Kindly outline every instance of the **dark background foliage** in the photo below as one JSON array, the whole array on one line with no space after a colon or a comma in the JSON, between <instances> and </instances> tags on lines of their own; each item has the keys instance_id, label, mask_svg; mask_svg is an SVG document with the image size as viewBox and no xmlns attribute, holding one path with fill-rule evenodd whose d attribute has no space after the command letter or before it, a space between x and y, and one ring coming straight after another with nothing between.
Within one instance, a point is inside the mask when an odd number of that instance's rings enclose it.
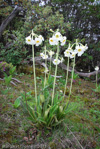
<instances>
[{"instance_id":1,"label":"dark background foliage","mask_svg":"<svg viewBox=\"0 0 100 149\"><path fill-rule=\"evenodd\" d=\"M48 44L48 40L51 35L50 31L49 31L51 27L54 31L55 30L59 27L61 33L66 36L67 36L67 40L70 40L72 43L77 37L84 45L86 42L89 48L82 57L76 59L76 65L77 69L82 69L85 71L93 71L95 66L100 64L100 5L99 0L97 2L93 0L87 0L89 1L83 0L37 0L39 1L31 0L23 0L25 1L19 0L1 0L0 3L0 20L1 24L11 13L16 7L21 7L21 9L7 26L3 32L2 36L1 37L0 48L1 46L0 53L0 61L5 61L9 63L11 62L11 63L15 65L19 65L23 63L23 62L31 57L31 46L27 46L25 43L25 37L26 37L31 33L31 29L33 29L35 33L43 35L45 39L45 42L42 46L39 46L39 48L35 47L35 54L38 55L38 51L39 52L44 48L42 48L44 44L48 45L47 46L47 49L54 49L54 47L52 47ZM67 48L68 44L68 42L67 42L65 46L61 48L61 54L63 54L63 51Z\"/></svg>"}]
</instances>

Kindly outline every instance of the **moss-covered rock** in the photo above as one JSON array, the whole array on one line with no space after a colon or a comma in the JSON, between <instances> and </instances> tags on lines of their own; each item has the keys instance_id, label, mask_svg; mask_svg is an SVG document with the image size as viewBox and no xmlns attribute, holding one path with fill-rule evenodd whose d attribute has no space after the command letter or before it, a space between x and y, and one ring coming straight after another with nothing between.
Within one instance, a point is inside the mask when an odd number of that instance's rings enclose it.
<instances>
[{"instance_id":1,"label":"moss-covered rock","mask_svg":"<svg viewBox=\"0 0 100 149\"><path fill-rule=\"evenodd\" d=\"M18 68L18 72L20 73L31 74L33 73L33 66L29 65L20 65ZM43 75L44 69L45 68L39 67L41 68L36 67L35 72L36 70L36 75L39 76Z\"/></svg>"}]
</instances>

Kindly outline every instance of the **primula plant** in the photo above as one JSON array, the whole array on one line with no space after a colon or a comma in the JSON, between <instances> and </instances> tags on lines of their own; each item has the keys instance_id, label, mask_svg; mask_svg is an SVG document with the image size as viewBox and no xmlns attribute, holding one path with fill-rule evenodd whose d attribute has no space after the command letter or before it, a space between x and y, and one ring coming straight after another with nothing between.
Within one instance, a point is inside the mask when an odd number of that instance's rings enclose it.
<instances>
[{"instance_id":1,"label":"primula plant","mask_svg":"<svg viewBox=\"0 0 100 149\"><path fill-rule=\"evenodd\" d=\"M100 92L100 85L97 84L98 79L98 75L99 67L97 66L95 67L96 75L96 88L92 90L94 90L96 92Z\"/></svg>"},{"instance_id":2,"label":"primula plant","mask_svg":"<svg viewBox=\"0 0 100 149\"><path fill-rule=\"evenodd\" d=\"M38 90L36 86L36 79L35 68L34 49L34 45L37 46L39 46L44 40L44 38L40 35L35 34L32 30L32 34L31 32L30 36L26 37L26 42L27 44L32 45L33 59L33 63L34 81L35 93L35 97L29 95L32 93L27 94L29 93L22 94L20 98L22 102L22 104L26 109L30 117L29 118L33 123L35 125L38 127L43 127L52 128L52 127L60 124L65 118L65 117L69 112L77 107L74 102L69 104L70 94L71 96L72 84L74 71L75 63L75 58L76 54L79 56L81 56L87 48L87 46L84 46L76 41L72 46L70 43L64 54L65 57L68 57L67 69L67 73L65 83L65 87L64 94L63 96L56 92L56 82L58 65L64 61L63 57L60 57L59 54L60 49L59 45L64 46L66 42L66 37L61 34L57 28L57 31L50 30L53 34L49 41L48 41L51 46L53 45L53 46L57 47L56 53L50 50L48 51L45 45L44 50L40 55L45 61L45 69L44 74L45 72L44 79L42 79L42 90L38 92L37 93ZM67 84L68 76L69 62L69 58L74 59L73 64L72 76L70 89L69 96L67 101L65 101L65 93ZM54 77L51 76L51 62L53 62L55 69ZM47 66L47 61L48 57L50 61L50 65L49 70ZM17 108L20 104L19 103L20 101L18 97L17 102ZM28 94L30 97L32 98L28 98ZM48 72L48 77L47 75ZM51 88L52 86L52 90Z\"/></svg>"},{"instance_id":3,"label":"primula plant","mask_svg":"<svg viewBox=\"0 0 100 149\"><path fill-rule=\"evenodd\" d=\"M55 86L56 82L57 70L57 65L61 63L62 61L63 63L63 59L59 60L59 45L60 43L62 47L66 42L66 37L61 35L61 34L58 29L55 33L52 29L49 31L53 32L53 35L49 40L50 45L57 45L57 48L56 57L53 61L53 64L56 65L55 71L54 82L53 88L52 99L52 104L54 99Z\"/></svg>"},{"instance_id":4,"label":"primula plant","mask_svg":"<svg viewBox=\"0 0 100 149\"><path fill-rule=\"evenodd\" d=\"M67 67L66 84L65 82L65 84L64 97L65 95L66 89L68 77L69 62L69 58L72 59L74 59L73 62L72 77L71 75L72 80L71 78L71 83L70 87L69 96L68 100L69 100L71 93L73 80L74 72L75 63L75 59L76 55L79 56L81 56L88 48L86 44L85 46L80 43L79 44L77 40L76 39L76 43L72 44L72 46L69 44L68 48L65 50L64 55L64 56L68 58Z\"/></svg>"},{"instance_id":5,"label":"primula plant","mask_svg":"<svg viewBox=\"0 0 100 149\"><path fill-rule=\"evenodd\" d=\"M44 42L44 37L43 39L42 35L39 35L39 36L33 32L33 29L32 32L30 35L31 36L26 37L26 43L30 45L32 45L32 49L33 59L33 65L34 79L35 93L35 100L37 105L37 95L36 82L36 78L35 69L35 65L34 52L34 45L37 46L39 46L42 42L43 40Z\"/></svg>"}]
</instances>

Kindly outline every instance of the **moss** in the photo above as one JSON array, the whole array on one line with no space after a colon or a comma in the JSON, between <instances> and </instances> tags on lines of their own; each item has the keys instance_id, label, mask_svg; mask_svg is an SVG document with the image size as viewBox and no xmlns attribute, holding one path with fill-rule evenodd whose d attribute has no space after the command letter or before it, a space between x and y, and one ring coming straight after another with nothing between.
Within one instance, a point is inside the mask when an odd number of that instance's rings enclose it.
<instances>
[{"instance_id":1,"label":"moss","mask_svg":"<svg viewBox=\"0 0 100 149\"><path fill-rule=\"evenodd\" d=\"M72 119L70 120L76 123L81 122L81 117L80 117L76 115L72 116L71 117L70 119Z\"/></svg>"},{"instance_id":2,"label":"moss","mask_svg":"<svg viewBox=\"0 0 100 149\"><path fill-rule=\"evenodd\" d=\"M44 68L36 68L36 75L39 76L44 76Z\"/></svg>"},{"instance_id":3,"label":"moss","mask_svg":"<svg viewBox=\"0 0 100 149\"><path fill-rule=\"evenodd\" d=\"M85 97L86 98L81 98L85 103L90 102L90 99Z\"/></svg>"},{"instance_id":4,"label":"moss","mask_svg":"<svg viewBox=\"0 0 100 149\"><path fill-rule=\"evenodd\" d=\"M17 69L18 73L20 73L31 74L33 72L33 68L31 66L27 65L20 65Z\"/></svg>"},{"instance_id":5,"label":"moss","mask_svg":"<svg viewBox=\"0 0 100 149\"><path fill-rule=\"evenodd\" d=\"M55 142L50 142L49 145L51 149L57 149L57 144L56 146Z\"/></svg>"},{"instance_id":6,"label":"moss","mask_svg":"<svg viewBox=\"0 0 100 149\"><path fill-rule=\"evenodd\" d=\"M17 69L18 72L21 73L29 74L33 74L33 67L29 65L20 65ZM39 67L41 68L36 67L35 72L36 70L36 76L40 76L44 74L43 71L44 73L44 68Z\"/></svg>"}]
</instances>

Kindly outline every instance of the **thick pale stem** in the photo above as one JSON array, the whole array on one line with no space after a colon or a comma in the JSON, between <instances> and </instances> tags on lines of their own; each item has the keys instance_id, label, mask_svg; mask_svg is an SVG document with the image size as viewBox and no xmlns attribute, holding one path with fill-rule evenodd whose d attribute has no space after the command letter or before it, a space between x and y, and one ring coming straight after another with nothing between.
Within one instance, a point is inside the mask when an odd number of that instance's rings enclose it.
<instances>
[{"instance_id":1,"label":"thick pale stem","mask_svg":"<svg viewBox=\"0 0 100 149\"><path fill-rule=\"evenodd\" d=\"M73 78L75 65L75 56L74 59L73 65L72 76L71 83L69 95L68 100L70 97L72 88Z\"/></svg>"},{"instance_id":2,"label":"thick pale stem","mask_svg":"<svg viewBox=\"0 0 100 149\"><path fill-rule=\"evenodd\" d=\"M50 64L49 71L49 75L50 77L51 69L51 58L53 57L50 57Z\"/></svg>"},{"instance_id":3,"label":"thick pale stem","mask_svg":"<svg viewBox=\"0 0 100 149\"><path fill-rule=\"evenodd\" d=\"M51 55L50 57L50 74L51 72Z\"/></svg>"},{"instance_id":4,"label":"thick pale stem","mask_svg":"<svg viewBox=\"0 0 100 149\"><path fill-rule=\"evenodd\" d=\"M54 80L53 88L52 101L52 105L53 103L54 98L55 86L56 82L57 70L57 65L56 63L55 73ZM59 42L57 46L57 52L56 59L58 62L59 50Z\"/></svg>"},{"instance_id":5,"label":"thick pale stem","mask_svg":"<svg viewBox=\"0 0 100 149\"><path fill-rule=\"evenodd\" d=\"M67 73L66 78L65 87L63 99L64 99L66 90L68 77L69 64L69 58L68 56L67 68Z\"/></svg>"},{"instance_id":6,"label":"thick pale stem","mask_svg":"<svg viewBox=\"0 0 100 149\"><path fill-rule=\"evenodd\" d=\"M45 89L46 81L46 70L47 68L45 66L45 76L44 83L44 87ZM45 64L47 67L47 59L45 59ZM46 45L45 47L45 56L46 54Z\"/></svg>"},{"instance_id":7,"label":"thick pale stem","mask_svg":"<svg viewBox=\"0 0 100 149\"><path fill-rule=\"evenodd\" d=\"M37 95L36 82L36 77L35 68L35 64L34 51L34 45L32 45L32 49L33 59L33 68L34 76L34 80L35 92L35 98L37 104Z\"/></svg>"},{"instance_id":8,"label":"thick pale stem","mask_svg":"<svg viewBox=\"0 0 100 149\"><path fill-rule=\"evenodd\" d=\"M97 88L97 83L98 71L96 71L96 90Z\"/></svg>"}]
</instances>

